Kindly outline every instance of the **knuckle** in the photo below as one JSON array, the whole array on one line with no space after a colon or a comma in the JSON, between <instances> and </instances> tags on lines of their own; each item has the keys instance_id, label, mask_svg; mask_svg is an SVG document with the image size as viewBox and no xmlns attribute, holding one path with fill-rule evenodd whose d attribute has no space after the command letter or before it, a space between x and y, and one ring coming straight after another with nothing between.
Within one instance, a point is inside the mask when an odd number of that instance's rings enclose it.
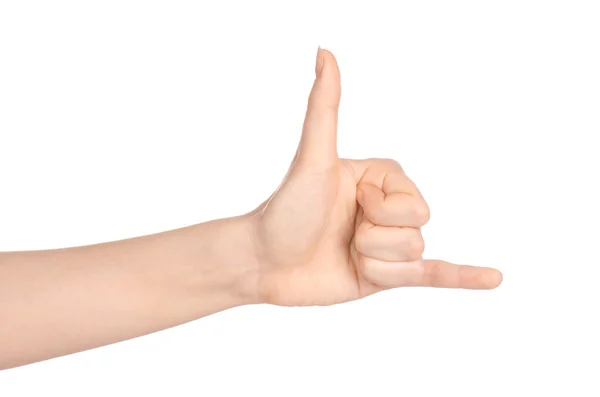
<instances>
[{"instance_id":1,"label":"knuckle","mask_svg":"<svg viewBox=\"0 0 600 397\"><path fill-rule=\"evenodd\" d=\"M408 250L412 256L416 257L420 257L423 253L425 248L425 244L423 238L420 236L414 236L407 241Z\"/></svg>"},{"instance_id":2,"label":"knuckle","mask_svg":"<svg viewBox=\"0 0 600 397\"><path fill-rule=\"evenodd\" d=\"M425 201L423 200L419 200L419 201L415 206L414 210L417 222L420 226L424 225L429 221L430 217L430 211L429 207Z\"/></svg>"},{"instance_id":3,"label":"knuckle","mask_svg":"<svg viewBox=\"0 0 600 397\"><path fill-rule=\"evenodd\" d=\"M422 279L423 279L423 284L428 285L433 287L442 285L443 277L439 264L435 263L424 268Z\"/></svg>"},{"instance_id":4,"label":"knuckle","mask_svg":"<svg viewBox=\"0 0 600 397\"><path fill-rule=\"evenodd\" d=\"M389 166L393 168L401 168L401 166L399 162L394 159L390 158L385 158L381 159L382 163Z\"/></svg>"},{"instance_id":5,"label":"knuckle","mask_svg":"<svg viewBox=\"0 0 600 397\"><path fill-rule=\"evenodd\" d=\"M399 162L394 159L390 158L369 158L368 160L376 170L381 170L398 169L402 170L402 168Z\"/></svg>"}]
</instances>

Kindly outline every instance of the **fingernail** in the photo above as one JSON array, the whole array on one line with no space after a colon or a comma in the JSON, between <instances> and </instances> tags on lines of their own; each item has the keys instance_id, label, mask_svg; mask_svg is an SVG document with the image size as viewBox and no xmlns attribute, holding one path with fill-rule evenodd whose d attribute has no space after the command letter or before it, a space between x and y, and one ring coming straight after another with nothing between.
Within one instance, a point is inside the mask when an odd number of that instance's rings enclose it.
<instances>
[{"instance_id":1,"label":"fingernail","mask_svg":"<svg viewBox=\"0 0 600 397\"><path fill-rule=\"evenodd\" d=\"M323 55L321 49L320 45L318 48L316 59L315 72L317 79L321 74L323 69L324 63Z\"/></svg>"}]
</instances>

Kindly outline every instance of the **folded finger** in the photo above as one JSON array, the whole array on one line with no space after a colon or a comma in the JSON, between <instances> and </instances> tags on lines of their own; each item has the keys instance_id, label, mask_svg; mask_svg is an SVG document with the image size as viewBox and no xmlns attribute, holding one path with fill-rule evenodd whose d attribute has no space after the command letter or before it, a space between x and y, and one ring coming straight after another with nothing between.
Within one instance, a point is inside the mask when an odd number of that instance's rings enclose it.
<instances>
[{"instance_id":1,"label":"folded finger","mask_svg":"<svg viewBox=\"0 0 600 397\"><path fill-rule=\"evenodd\" d=\"M413 195L408 193L398 192L394 192L386 194L383 190L372 184L360 184L357 188L357 200L362 207L365 215L373 224L383 226L414 227L420 227L427 223L429 216L429 209L426 203L420 195Z\"/></svg>"},{"instance_id":2,"label":"folded finger","mask_svg":"<svg viewBox=\"0 0 600 397\"><path fill-rule=\"evenodd\" d=\"M421 259L424 249L424 241L420 229L412 228L392 227L378 226L366 221L359 226L356 232L354 241L357 251L365 256L385 261L409 261Z\"/></svg>"}]
</instances>

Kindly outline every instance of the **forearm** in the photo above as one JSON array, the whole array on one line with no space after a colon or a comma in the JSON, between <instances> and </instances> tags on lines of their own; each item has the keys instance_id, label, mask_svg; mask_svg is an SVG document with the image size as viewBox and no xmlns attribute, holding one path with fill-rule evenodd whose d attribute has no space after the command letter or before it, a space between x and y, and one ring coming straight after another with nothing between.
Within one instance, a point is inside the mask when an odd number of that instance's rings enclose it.
<instances>
[{"instance_id":1,"label":"forearm","mask_svg":"<svg viewBox=\"0 0 600 397\"><path fill-rule=\"evenodd\" d=\"M0 253L0 369L16 366L120 341L174 326L224 309L255 302L256 283L248 220L242 217L214 221L167 232L115 242L57 250Z\"/></svg>"}]
</instances>

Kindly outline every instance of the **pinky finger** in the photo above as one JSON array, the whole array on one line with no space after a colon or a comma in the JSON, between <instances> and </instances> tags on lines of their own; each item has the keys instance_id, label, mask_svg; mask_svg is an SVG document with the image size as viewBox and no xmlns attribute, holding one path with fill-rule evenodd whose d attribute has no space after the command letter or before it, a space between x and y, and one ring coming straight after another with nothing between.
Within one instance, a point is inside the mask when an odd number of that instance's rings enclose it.
<instances>
[{"instance_id":1,"label":"pinky finger","mask_svg":"<svg viewBox=\"0 0 600 397\"><path fill-rule=\"evenodd\" d=\"M501 284L503 277L501 272L493 268L459 265L440 260L423 260L423 278L415 285L428 287L451 288L474 289L493 289L497 287Z\"/></svg>"},{"instance_id":2,"label":"pinky finger","mask_svg":"<svg viewBox=\"0 0 600 397\"><path fill-rule=\"evenodd\" d=\"M503 277L501 272L493 268L459 265L440 260L420 260L404 262L387 262L368 257L362 256L359 262L359 269L362 275L373 284L386 288L405 287L409 286L426 287L473 289L494 289L500 285Z\"/></svg>"}]
</instances>

